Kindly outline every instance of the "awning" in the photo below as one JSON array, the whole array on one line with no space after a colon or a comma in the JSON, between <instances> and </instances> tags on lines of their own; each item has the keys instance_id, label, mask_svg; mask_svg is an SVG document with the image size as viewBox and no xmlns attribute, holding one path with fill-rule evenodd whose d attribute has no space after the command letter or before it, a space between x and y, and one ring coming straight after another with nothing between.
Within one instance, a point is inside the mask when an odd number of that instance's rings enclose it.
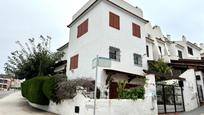
<instances>
[{"instance_id":1,"label":"awning","mask_svg":"<svg viewBox=\"0 0 204 115\"><path fill-rule=\"evenodd\" d=\"M177 76L173 76L162 73L154 72L149 71L145 70L143 70L145 73L150 74L154 74L155 76L156 77L161 79L159 80L180 80L184 81L185 79L186 78L181 78Z\"/></svg>"},{"instance_id":2,"label":"awning","mask_svg":"<svg viewBox=\"0 0 204 115\"><path fill-rule=\"evenodd\" d=\"M199 70L204 72L204 60L200 60L186 59L181 59L177 60L171 60L171 63L168 64L174 68L187 69L192 68L196 70Z\"/></svg>"},{"instance_id":3,"label":"awning","mask_svg":"<svg viewBox=\"0 0 204 115\"><path fill-rule=\"evenodd\" d=\"M109 69L104 69L106 73L106 74L111 75L118 74L116 73L123 74L124 74L128 76L128 82L129 82L136 78L144 78L144 76L133 73L123 71L119 70Z\"/></svg>"}]
</instances>

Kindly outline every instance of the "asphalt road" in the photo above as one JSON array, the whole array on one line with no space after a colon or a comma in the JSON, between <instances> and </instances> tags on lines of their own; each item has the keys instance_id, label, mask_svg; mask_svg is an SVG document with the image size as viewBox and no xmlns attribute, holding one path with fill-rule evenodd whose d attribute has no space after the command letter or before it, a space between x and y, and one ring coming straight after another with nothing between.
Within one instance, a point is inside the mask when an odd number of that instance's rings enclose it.
<instances>
[{"instance_id":1,"label":"asphalt road","mask_svg":"<svg viewBox=\"0 0 204 115\"><path fill-rule=\"evenodd\" d=\"M9 90L11 91L0 91L0 99L9 95L15 92L14 90Z\"/></svg>"},{"instance_id":2,"label":"asphalt road","mask_svg":"<svg viewBox=\"0 0 204 115\"><path fill-rule=\"evenodd\" d=\"M178 115L204 115L204 106L202 106L194 110L189 112L185 112Z\"/></svg>"},{"instance_id":3,"label":"asphalt road","mask_svg":"<svg viewBox=\"0 0 204 115\"><path fill-rule=\"evenodd\" d=\"M5 97L0 99L0 115L56 115L52 113L51 113L36 109L32 107L27 103L26 99L21 96L21 92L19 91L18 91L14 93L11 92L11 94ZM6 94L2 94L3 96Z\"/></svg>"}]
</instances>

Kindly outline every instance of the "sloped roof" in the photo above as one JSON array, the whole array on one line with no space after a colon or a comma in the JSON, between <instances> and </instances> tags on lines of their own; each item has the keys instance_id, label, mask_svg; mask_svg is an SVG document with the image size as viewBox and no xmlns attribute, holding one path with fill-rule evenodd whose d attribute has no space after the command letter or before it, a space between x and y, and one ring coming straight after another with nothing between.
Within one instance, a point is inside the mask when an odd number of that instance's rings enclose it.
<instances>
[{"instance_id":1,"label":"sloped roof","mask_svg":"<svg viewBox=\"0 0 204 115\"><path fill-rule=\"evenodd\" d=\"M69 42L65 44L57 49L57 51L61 51L68 47L69 46Z\"/></svg>"},{"instance_id":2,"label":"sloped roof","mask_svg":"<svg viewBox=\"0 0 204 115\"><path fill-rule=\"evenodd\" d=\"M150 21L146 20L140 16L136 15L138 14L132 10L132 7L134 6L132 6L126 2L122 0L89 0L88 4L87 2L77 13L79 14L75 14L73 18L73 21L66 27L69 27L73 24L82 16L87 13L89 9L94 8L92 7L96 6L96 4L102 1L105 1L113 5L126 12L134 16L140 20L145 23L147 23ZM137 7L134 8L137 9ZM122 5L125 4L127 5Z\"/></svg>"}]
</instances>

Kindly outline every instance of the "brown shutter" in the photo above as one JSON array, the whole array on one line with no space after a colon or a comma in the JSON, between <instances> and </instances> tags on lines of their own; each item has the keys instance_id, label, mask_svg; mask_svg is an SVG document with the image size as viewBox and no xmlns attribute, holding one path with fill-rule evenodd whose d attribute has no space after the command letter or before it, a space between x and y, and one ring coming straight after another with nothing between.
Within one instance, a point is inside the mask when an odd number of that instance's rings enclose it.
<instances>
[{"instance_id":1,"label":"brown shutter","mask_svg":"<svg viewBox=\"0 0 204 115\"><path fill-rule=\"evenodd\" d=\"M132 23L132 30L133 36L135 36L139 38L141 38L141 35L140 26L134 23Z\"/></svg>"},{"instance_id":2,"label":"brown shutter","mask_svg":"<svg viewBox=\"0 0 204 115\"><path fill-rule=\"evenodd\" d=\"M84 35L87 31L88 33L88 18L84 23L84 33L83 33Z\"/></svg>"},{"instance_id":3,"label":"brown shutter","mask_svg":"<svg viewBox=\"0 0 204 115\"><path fill-rule=\"evenodd\" d=\"M81 24L79 25L77 29L78 29L77 32L77 38L81 37L83 35L88 32L88 19L86 20Z\"/></svg>"},{"instance_id":4,"label":"brown shutter","mask_svg":"<svg viewBox=\"0 0 204 115\"><path fill-rule=\"evenodd\" d=\"M109 26L114 27L114 18L113 13L109 12Z\"/></svg>"},{"instance_id":5,"label":"brown shutter","mask_svg":"<svg viewBox=\"0 0 204 115\"><path fill-rule=\"evenodd\" d=\"M70 58L70 70L73 69L79 68L78 67L78 54Z\"/></svg>"},{"instance_id":6,"label":"brown shutter","mask_svg":"<svg viewBox=\"0 0 204 115\"><path fill-rule=\"evenodd\" d=\"M114 27L112 28L120 29L120 17L117 15L111 12L109 12L109 26Z\"/></svg>"},{"instance_id":7,"label":"brown shutter","mask_svg":"<svg viewBox=\"0 0 204 115\"><path fill-rule=\"evenodd\" d=\"M115 27L120 30L120 17L116 15L115 15L114 19L115 17Z\"/></svg>"},{"instance_id":8,"label":"brown shutter","mask_svg":"<svg viewBox=\"0 0 204 115\"><path fill-rule=\"evenodd\" d=\"M136 33L137 37L141 38L141 34L140 27L138 24L136 27Z\"/></svg>"}]
</instances>

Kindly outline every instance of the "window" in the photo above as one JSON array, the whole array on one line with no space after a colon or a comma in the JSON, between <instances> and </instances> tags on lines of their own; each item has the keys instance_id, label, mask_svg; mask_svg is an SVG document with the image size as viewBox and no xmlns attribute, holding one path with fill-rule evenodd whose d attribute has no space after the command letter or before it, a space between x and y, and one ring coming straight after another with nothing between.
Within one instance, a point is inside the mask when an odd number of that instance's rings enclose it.
<instances>
[{"instance_id":1,"label":"window","mask_svg":"<svg viewBox=\"0 0 204 115\"><path fill-rule=\"evenodd\" d=\"M79 106L75 106L75 113L79 113L80 109L80 107Z\"/></svg>"},{"instance_id":2,"label":"window","mask_svg":"<svg viewBox=\"0 0 204 115\"><path fill-rule=\"evenodd\" d=\"M142 66L142 56L138 54L133 54L134 60L134 64L137 65Z\"/></svg>"},{"instance_id":3,"label":"window","mask_svg":"<svg viewBox=\"0 0 204 115\"><path fill-rule=\"evenodd\" d=\"M159 46L159 50L162 56L162 50L161 46Z\"/></svg>"},{"instance_id":4,"label":"window","mask_svg":"<svg viewBox=\"0 0 204 115\"><path fill-rule=\"evenodd\" d=\"M200 75L196 75L196 80L201 80L201 79Z\"/></svg>"},{"instance_id":5,"label":"window","mask_svg":"<svg viewBox=\"0 0 204 115\"><path fill-rule=\"evenodd\" d=\"M187 47L188 51L189 54L192 55L193 55L193 49L189 47Z\"/></svg>"},{"instance_id":6,"label":"window","mask_svg":"<svg viewBox=\"0 0 204 115\"><path fill-rule=\"evenodd\" d=\"M132 32L133 36L135 36L139 38L141 38L140 26L134 23L132 23Z\"/></svg>"},{"instance_id":7,"label":"window","mask_svg":"<svg viewBox=\"0 0 204 115\"><path fill-rule=\"evenodd\" d=\"M78 54L70 58L70 70L73 69L79 68L78 67Z\"/></svg>"},{"instance_id":8,"label":"window","mask_svg":"<svg viewBox=\"0 0 204 115\"><path fill-rule=\"evenodd\" d=\"M109 12L109 26L117 29L120 30L120 17L117 15L111 12Z\"/></svg>"},{"instance_id":9,"label":"window","mask_svg":"<svg viewBox=\"0 0 204 115\"><path fill-rule=\"evenodd\" d=\"M113 47L109 47L109 58L117 61L120 61L120 49Z\"/></svg>"},{"instance_id":10,"label":"window","mask_svg":"<svg viewBox=\"0 0 204 115\"><path fill-rule=\"evenodd\" d=\"M146 54L148 58L149 56L149 47L150 46L146 45Z\"/></svg>"},{"instance_id":11,"label":"window","mask_svg":"<svg viewBox=\"0 0 204 115\"><path fill-rule=\"evenodd\" d=\"M81 37L83 35L88 32L88 18L87 20L83 22L83 23L79 25L77 29L78 29L77 32L77 38Z\"/></svg>"},{"instance_id":12,"label":"window","mask_svg":"<svg viewBox=\"0 0 204 115\"><path fill-rule=\"evenodd\" d=\"M182 53L182 51L178 50L178 56L181 60L183 58Z\"/></svg>"}]
</instances>

